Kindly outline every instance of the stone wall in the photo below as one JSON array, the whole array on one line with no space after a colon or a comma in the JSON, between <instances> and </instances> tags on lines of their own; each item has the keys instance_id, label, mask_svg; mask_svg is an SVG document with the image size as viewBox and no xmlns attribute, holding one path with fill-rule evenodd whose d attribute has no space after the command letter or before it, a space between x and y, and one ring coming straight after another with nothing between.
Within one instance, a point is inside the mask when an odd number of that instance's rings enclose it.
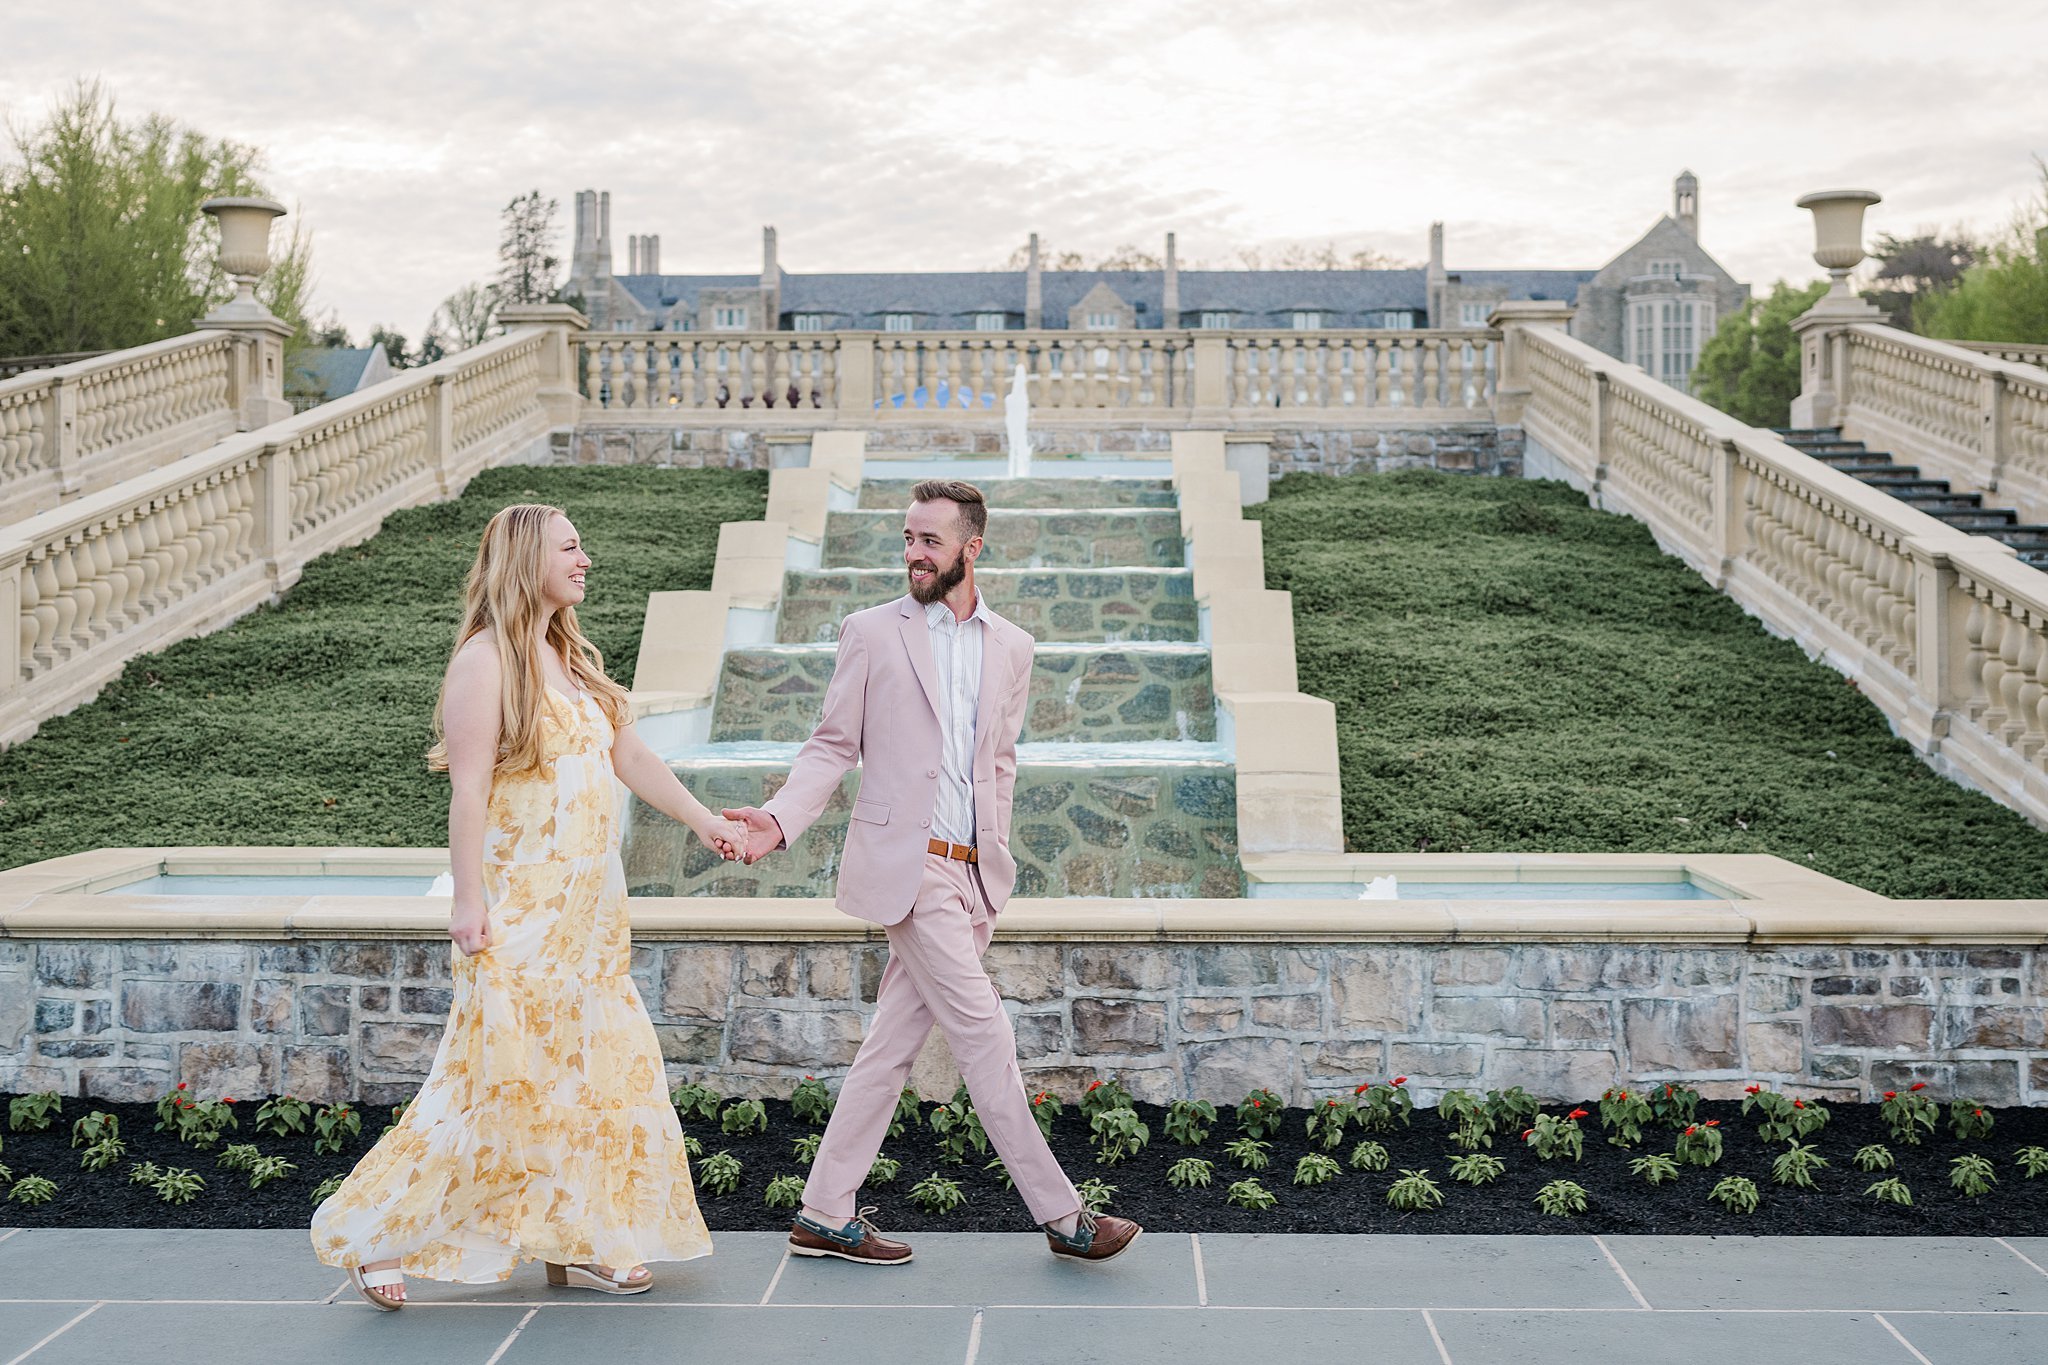
<instances>
[{"instance_id":1,"label":"stone wall","mask_svg":"<svg viewBox=\"0 0 2048 1365\"><path fill-rule=\"evenodd\" d=\"M1615 1081L1685 1080L1725 1097L1752 1079L1851 1101L1915 1080L1998 1104L2048 1102L2048 948L1344 943L1305 945L1002 940L988 957L1012 1013L1026 1076L1070 1096L1095 1075L1113 1071L1144 1100L1191 1094L1230 1103L1267 1084L1294 1101L1400 1073L1423 1099L1449 1088L1522 1084L1548 1098L1587 1100ZM411 1091L428 1066L449 1001L445 941L220 941L12 939L0 942L0 1091L51 1090L97 1098L150 1100L181 1079L203 1092L392 1102ZM806 943L660 942L637 946L633 969L674 1077L713 1077L729 1093L784 1095L801 1074L842 1075L860 1039L887 950L877 942L815 939Z\"/></svg>"}]
</instances>

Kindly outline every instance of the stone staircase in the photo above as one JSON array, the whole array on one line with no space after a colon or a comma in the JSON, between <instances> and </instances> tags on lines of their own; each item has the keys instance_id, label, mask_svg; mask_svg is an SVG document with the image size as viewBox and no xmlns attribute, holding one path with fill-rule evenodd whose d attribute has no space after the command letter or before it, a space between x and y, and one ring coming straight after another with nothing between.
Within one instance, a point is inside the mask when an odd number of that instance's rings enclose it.
<instances>
[{"instance_id":1,"label":"stone staircase","mask_svg":"<svg viewBox=\"0 0 2048 1365\"><path fill-rule=\"evenodd\" d=\"M2013 547L2023 563L2048 569L2048 525L2021 524L2017 510L1984 506L1983 494L1954 491L1949 480L1924 478L1918 466L1898 464L1890 452L1869 450L1863 441L1843 439L1839 428L1772 428L1791 446L1960 530L1994 539Z\"/></svg>"}]
</instances>

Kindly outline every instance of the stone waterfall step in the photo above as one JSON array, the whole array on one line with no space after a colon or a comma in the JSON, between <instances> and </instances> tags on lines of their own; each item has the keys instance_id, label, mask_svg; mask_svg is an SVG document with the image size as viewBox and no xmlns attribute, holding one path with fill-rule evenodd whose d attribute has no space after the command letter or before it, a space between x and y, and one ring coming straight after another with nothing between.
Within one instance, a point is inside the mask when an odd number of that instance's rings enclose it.
<instances>
[{"instance_id":1,"label":"stone waterfall step","mask_svg":"<svg viewBox=\"0 0 2048 1365\"><path fill-rule=\"evenodd\" d=\"M1995 539L2013 547L2023 563L2048 569L2048 527L2020 524L2017 510L1984 506L1981 493L1954 491L1948 480L1924 478L1918 466L1899 465L1890 452L1869 450L1861 440L1843 439L1838 428L1773 428L1791 446L1962 531Z\"/></svg>"},{"instance_id":2,"label":"stone waterfall step","mask_svg":"<svg viewBox=\"0 0 2048 1365\"><path fill-rule=\"evenodd\" d=\"M1040 644L1036 647L1023 740L1114 743L1185 740L1208 744L1217 737L1209 650L1195 643ZM759 741L800 744L815 728L837 651L832 644L793 644L728 649L716 695L710 737L713 743Z\"/></svg>"},{"instance_id":3,"label":"stone waterfall step","mask_svg":"<svg viewBox=\"0 0 2048 1365\"><path fill-rule=\"evenodd\" d=\"M1176 496L1169 477L1038 477L1019 479L975 474L970 476L995 508L1096 508L1127 507L1176 508ZM892 509L899 512L909 504L916 478L866 477L860 487L859 506L864 509ZM871 463L867 473L874 476L877 468Z\"/></svg>"},{"instance_id":4,"label":"stone waterfall step","mask_svg":"<svg viewBox=\"0 0 2048 1365\"><path fill-rule=\"evenodd\" d=\"M1036 745L1020 745L1010 845L1020 867L1016 893L1023 896L1236 897L1243 895L1243 876L1237 859L1234 767L1216 745ZM831 897L858 775L849 773L824 814L793 846L750 868L724 863L666 818L635 799L629 808L623 850L629 895L655 896ZM760 804L781 788L797 746L727 744L685 751L669 762L686 787L713 808Z\"/></svg>"},{"instance_id":5,"label":"stone waterfall step","mask_svg":"<svg viewBox=\"0 0 2048 1365\"><path fill-rule=\"evenodd\" d=\"M1067 511L1005 507L999 502L991 508L978 573L992 568L1182 566L1187 562L1176 509L1112 508ZM822 560L824 567L875 568L897 564L903 555L902 509L833 512L828 515Z\"/></svg>"},{"instance_id":6,"label":"stone waterfall step","mask_svg":"<svg viewBox=\"0 0 2048 1365\"><path fill-rule=\"evenodd\" d=\"M1190 570L1148 567L1103 569L991 569L976 573L977 583L992 608L1043 642L1195 641L1200 626ZM845 614L892 600L908 591L901 567L876 569L792 570L787 573L777 630L781 643L834 642Z\"/></svg>"}]
</instances>

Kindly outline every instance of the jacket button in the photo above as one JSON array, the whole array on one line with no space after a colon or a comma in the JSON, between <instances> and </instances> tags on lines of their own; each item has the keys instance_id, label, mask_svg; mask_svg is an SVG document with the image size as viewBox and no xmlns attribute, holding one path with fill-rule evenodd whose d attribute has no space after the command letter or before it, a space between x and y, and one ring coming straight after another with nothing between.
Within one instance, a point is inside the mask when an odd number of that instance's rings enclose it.
<instances>
[{"instance_id":1,"label":"jacket button","mask_svg":"<svg viewBox=\"0 0 2048 1365\"><path fill-rule=\"evenodd\" d=\"M939 775L938 769L928 770L928 777L933 778L937 778Z\"/></svg>"},{"instance_id":2,"label":"jacket button","mask_svg":"<svg viewBox=\"0 0 2048 1365\"><path fill-rule=\"evenodd\" d=\"M925 819L920 822L920 826L923 828L929 828L931 823L930 819Z\"/></svg>"}]
</instances>

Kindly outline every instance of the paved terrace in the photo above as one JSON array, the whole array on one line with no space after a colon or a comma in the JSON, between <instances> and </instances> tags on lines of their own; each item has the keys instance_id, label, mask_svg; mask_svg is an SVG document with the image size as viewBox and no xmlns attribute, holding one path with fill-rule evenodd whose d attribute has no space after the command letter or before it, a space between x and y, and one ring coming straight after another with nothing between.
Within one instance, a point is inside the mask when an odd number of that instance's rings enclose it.
<instances>
[{"instance_id":1,"label":"paved terrace","mask_svg":"<svg viewBox=\"0 0 2048 1365\"><path fill-rule=\"evenodd\" d=\"M1486 1365L1561 1357L1646 1363L1746 1357L1846 1365L2039 1365L2048 1354L2048 1239L1148 1235L1120 1261L1096 1268L1055 1262L1033 1235L921 1234L916 1263L890 1270L787 1258L780 1233L721 1233L713 1258L657 1268L658 1288L630 1300L548 1289L536 1264L499 1286L411 1283L412 1306L393 1316L364 1306L338 1273L315 1263L301 1231L42 1230L0 1231L0 1347L6 1365L151 1359L224 1365L292 1359L492 1365L698 1361L887 1361L894 1365L1347 1358L1402 1365Z\"/></svg>"}]
</instances>

